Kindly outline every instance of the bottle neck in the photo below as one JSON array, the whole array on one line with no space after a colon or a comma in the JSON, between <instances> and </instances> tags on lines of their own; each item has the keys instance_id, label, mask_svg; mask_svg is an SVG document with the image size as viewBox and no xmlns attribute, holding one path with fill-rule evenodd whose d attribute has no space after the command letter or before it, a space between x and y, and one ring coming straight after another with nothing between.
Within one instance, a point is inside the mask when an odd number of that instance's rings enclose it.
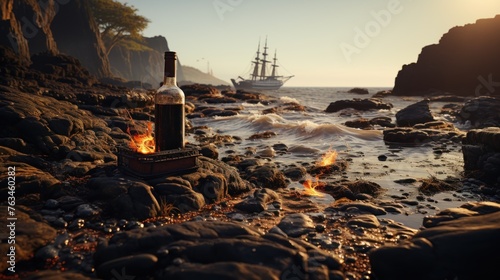
<instances>
[{"instance_id":1,"label":"bottle neck","mask_svg":"<svg viewBox=\"0 0 500 280\"><path fill-rule=\"evenodd\" d=\"M175 76L173 77L169 77L165 76L164 78L163 85L170 86L177 86L176 78Z\"/></svg>"},{"instance_id":2,"label":"bottle neck","mask_svg":"<svg viewBox=\"0 0 500 280\"><path fill-rule=\"evenodd\" d=\"M164 75L164 85L175 86L177 86L176 79L176 56L175 52L166 52L165 54Z\"/></svg>"}]
</instances>

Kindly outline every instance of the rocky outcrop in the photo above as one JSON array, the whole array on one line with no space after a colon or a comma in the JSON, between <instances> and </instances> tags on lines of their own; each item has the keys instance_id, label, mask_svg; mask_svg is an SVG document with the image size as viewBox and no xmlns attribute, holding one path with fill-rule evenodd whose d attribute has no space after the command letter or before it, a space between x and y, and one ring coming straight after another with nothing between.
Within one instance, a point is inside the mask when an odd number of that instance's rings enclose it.
<instances>
[{"instance_id":1,"label":"rocky outcrop","mask_svg":"<svg viewBox=\"0 0 500 280\"><path fill-rule=\"evenodd\" d=\"M500 184L500 128L496 127L490 127L490 128L470 130L467 134L462 148L464 159L464 169L469 174L490 182Z\"/></svg>"},{"instance_id":2,"label":"rocky outcrop","mask_svg":"<svg viewBox=\"0 0 500 280\"><path fill-rule=\"evenodd\" d=\"M418 124L435 121L434 118L430 110L429 105L430 99L424 99L424 100L408 106L402 109L396 113L396 122L398 126L412 126Z\"/></svg>"},{"instance_id":3,"label":"rocky outcrop","mask_svg":"<svg viewBox=\"0 0 500 280\"><path fill-rule=\"evenodd\" d=\"M129 45L123 44L118 44L110 51L109 58L113 74L124 79L137 81L154 87L157 87L163 79L164 57L164 52L169 50L168 44L166 38L159 36L148 38L144 37L142 41L130 41L138 47L132 49ZM177 72L178 80L183 77ZM180 68L178 63L178 69Z\"/></svg>"},{"instance_id":4,"label":"rocky outcrop","mask_svg":"<svg viewBox=\"0 0 500 280\"><path fill-rule=\"evenodd\" d=\"M108 61L104 51L97 27L89 12L88 3L82 0L66 1L37 1L33 0L25 1L19 1L7 0L0 5L2 17L0 23L0 45L12 50L17 53L21 62L28 66L31 61L31 55L42 52L46 52L54 55L61 52L76 57L91 73L100 77L111 75Z\"/></svg>"},{"instance_id":5,"label":"rocky outcrop","mask_svg":"<svg viewBox=\"0 0 500 280\"><path fill-rule=\"evenodd\" d=\"M330 113L341 111L341 110L350 108L352 109L364 111L369 110L390 110L393 106L392 104L383 102L381 100L372 98L373 99L363 99L355 98L351 100L340 100L330 103L328 107L325 110L325 112Z\"/></svg>"},{"instance_id":6,"label":"rocky outcrop","mask_svg":"<svg viewBox=\"0 0 500 280\"><path fill-rule=\"evenodd\" d=\"M80 0L73 0L71 1L56 1L59 2L65 2L58 5L58 9L51 26L54 37L60 52L76 57L90 72L98 77L106 77L111 76L111 72L109 62L105 52L105 48L100 36L98 28L91 14L88 1Z\"/></svg>"},{"instance_id":7,"label":"rocky outcrop","mask_svg":"<svg viewBox=\"0 0 500 280\"><path fill-rule=\"evenodd\" d=\"M494 18L477 20L476 23L450 29L441 39L438 44L430 45L423 48L416 63L404 65L396 77L393 94L398 95L418 95L435 92L447 92L459 95L500 95L499 85L500 77L500 55L498 51L500 47L500 39L497 35L500 29L500 14Z\"/></svg>"},{"instance_id":8,"label":"rocky outcrop","mask_svg":"<svg viewBox=\"0 0 500 280\"><path fill-rule=\"evenodd\" d=\"M373 272L377 279L408 279L412 280L429 279L489 279L497 273L496 262L496 256L500 246L498 238L500 231L500 205L496 203L480 203L468 203L459 208L445 210L433 218L432 227L421 231L408 240L397 246L384 246L371 251L370 258Z\"/></svg>"},{"instance_id":9,"label":"rocky outcrop","mask_svg":"<svg viewBox=\"0 0 500 280\"><path fill-rule=\"evenodd\" d=\"M435 121L433 122L429 122L422 124L418 124L412 127L402 127L385 129L383 132L383 138L386 143L394 143L415 145L419 145L425 143L437 141L438 142L447 141L460 142L464 136L464 133L456 129L453 124L442 121Z\"/></svg>"},{"instance_id":10,"label":"rocky outcrop","mask_svg":"<svg viewBox=\"0 0 500 280\"><path fill-rule=\"evenodd\" d=\"M30 47L34 50L48 50L54 54L58 51L49 28L51 22L53 18L53 0L47 3L47 8L42 12L41 8L38 2L34 1L22 1L6 0L1 3L0 7L1 11L0 32L0 45L7 47L16 52L19 56L19 60L26 65L30 63Z\"/></svg>"},{"instance_id":11,"label":"rocky outcrop","mask_svg":"<svg viewBox=\"0 0 500 280\"><path fill-rule=\"evenodd\" d=\"M500 127L500 99L492 97L480 97L467 101L461 109L457 116L460 121L464 123L469 123L474 128L496 127Z\"/></svg>"}]
</instances>

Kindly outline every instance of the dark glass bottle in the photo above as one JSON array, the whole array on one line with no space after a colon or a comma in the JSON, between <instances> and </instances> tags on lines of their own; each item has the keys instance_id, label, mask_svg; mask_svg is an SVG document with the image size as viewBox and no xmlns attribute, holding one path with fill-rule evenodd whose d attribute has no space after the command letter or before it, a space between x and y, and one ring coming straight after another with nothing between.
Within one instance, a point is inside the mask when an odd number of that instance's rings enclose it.
<instances>
[{"instance_id":1,"label":"dark glass bottle","mask_svg":"<svg viewBox=\"0 0 500 280\"><path fill-rule=\"evenodd\" d=\"M182 90L177 86L176 79L176 68L177 58L175 52L165 52L165 68L163 85L157 90L155 98L155 144L156 152L175 149L184 148L185 120L185 112L184 108L185 104L185 96Z\"/></svg>"}]
</instances>

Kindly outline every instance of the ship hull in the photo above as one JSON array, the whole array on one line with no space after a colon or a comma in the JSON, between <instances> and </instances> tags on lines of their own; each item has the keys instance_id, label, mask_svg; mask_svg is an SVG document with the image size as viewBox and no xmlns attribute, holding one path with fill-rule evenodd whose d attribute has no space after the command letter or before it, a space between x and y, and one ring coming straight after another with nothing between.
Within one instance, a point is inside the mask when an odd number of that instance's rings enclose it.
<instances>
[{"instance_id":1,"label":"ship hull","mask_svg":"<svg viewBox=\"0 0 500 280\"><path fill-rule=\"evenodd\" d=\"M282 81L274 79L262 80L242 80L238 82L236 80L232 79L231 80L233 84L233 85L236 89L257 90L276 90L280 89L283 85L284 84Z\"/></svg>"}]
</instances>

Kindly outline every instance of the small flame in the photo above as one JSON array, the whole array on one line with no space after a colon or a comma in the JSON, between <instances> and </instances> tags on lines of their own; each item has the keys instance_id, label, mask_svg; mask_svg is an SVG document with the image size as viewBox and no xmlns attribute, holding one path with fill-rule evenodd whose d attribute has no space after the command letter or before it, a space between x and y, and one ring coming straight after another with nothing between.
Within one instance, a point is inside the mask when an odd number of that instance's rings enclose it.
<instances>
[{"instance_id":1,"label":"small flame","mask_svg":"<svg viewBox=\"0 0 500 280\"><path fill-rule=\"evenodd\" d=\"M316 188L320 185L319 182L319 178L317 177L314 178L314 181L312 177L310 177L303 182L304 190L303 194L306 195L311 196L315 196L322 197L325 195L322 193L317 191Z\"/></svg>"},{"instance_id":2,"label":"small flame","mask_svg":"<svg viewBox=\"0 0 500 280\"><path fill-rule=\"evenodd\" d=\"M337 158L338 154L336 150L330 150L326 152L326 153L321 159L321 160L317 162L317 166L328 166L334 164Z\"/></svg>"},{"instance_id":3,"label":"small flame","mask_svg":"<svg viewBox=\"0 0 500 280\"><path fill-rule=\"evenodd\" d=\"M147 125L147 129L145 134L141 134L133 135L132 138L133 138L130 144L130 147L139 153L146 154L154 153L155 151L155 143L154 138L152 135L152 122L148 122Z\"/></svg>"}]
</instances>

